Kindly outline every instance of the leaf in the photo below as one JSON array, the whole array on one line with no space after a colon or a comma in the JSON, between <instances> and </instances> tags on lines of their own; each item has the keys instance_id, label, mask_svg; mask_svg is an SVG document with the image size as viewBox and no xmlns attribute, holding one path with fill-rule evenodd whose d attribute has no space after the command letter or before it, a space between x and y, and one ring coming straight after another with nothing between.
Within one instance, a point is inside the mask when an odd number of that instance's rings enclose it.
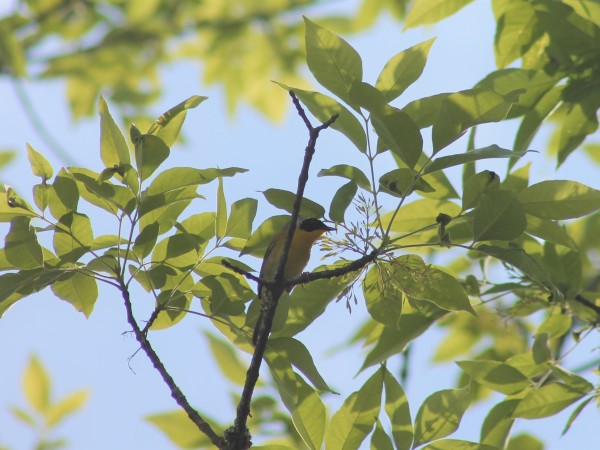
<instances>
[{"instance_id":1,"label":"leaf","mask_svg":"<svg viewBox=\"0 0 600 450\"><path fill-rule=\"evenodd\" d=\"M12 218L11 222L10 229L4 240L5 245L4 250L6 259L14 268L21 269L31 269L41 267L44 261L42 248L38 242L35 230L30 224L30 218L22 216Z\"/></svg>"},{"instance_id":2,"label":"leaf","mask_svg":"<svg viewBox=\"0 0 600 450\"><path fill-rule=\"evenodd\" d=\"M423 448L422 450L498 450L498 447L472 442L462 440L450 439L443 439L430 444Z\"/></svg>"},{"instance_id":3,"label":"leaf","mask_svg":"<svg viewBox=\"0 0 600 450\"><path fill-rule=\"evenodd\" d=\"M398 211L390 230L397 233L408 233L436 224L436 217L442 213L454 217L461 213L461 207L455 203L446 200L426 199L420 199L402 206ZM381 218L386 228L393 213L387 213Z\"/></svg>"},{"instance_id":4,"label":"leaf","mask_svg":"<svg viewBox=\"0 0 600 450\"><path fill-rule=\"evenodd\" d=\"M248 239L250 237L252 230L252 224L256 214L258 202L256 199L250 198L245 198L237 201L232 204L231 207L230 215L227 221L227 227L225 233L226 236Z\"/></svg>"},{"instance_id":5,"label":"leaf","mask_svg":"<svg viewBox=\"0 0 600 450\"><path fill-rule=\"evenodd\" d=\"M415 179L416 174L411 169L405 168L399 168L386 173L379 178L380 190L396 197L403 198L415 191L429 192L433 192L434 190L425 180L419 177Z\"/></svg>"},{"instance_id":6,"label":"leaf","mask_svg":"<svg viewBox=\"0 0 600 450\"><path fill-rule=\"evenodd\" d=\"M397 328L401 315L403 299L402 293L395 284L394 280L398 276L395 270L395 266L391 264L382 263L373 265L369 270L362 283L367 310L373 319L391 328Z\"/></svg>"},{"instance_id":7,"label":"leaf","mask_svg":"<svg viewBox=\"0 0 600 450\"><path fill-rule=\"evenodd\" d=\"M544 442L528 434L521 434L511 438L506 446L506 450L520 450L524 449L531 450L544 450L545 446Z\"/></svg>"},{"instance_id":8,"label":"leaf","mask_svg":"<svg viewBox=\"0 0 600 450\"><path fill-rule=\"evenodd\" d=\"M411 28L422 25L426 25L438 22L445 18L450 16L474 0L416 0L409 12L406 18L405 25L405 29Z\"/></svg>"},{"instance_id":9,"label":"leaf","mask_svg":"<svg viewBox=\"0 0 600 450\"><path fill-rule=\"evenodd\" d=\"M532 389L520 402L513 414L513 418L521 418L532 419L548 417L556 414L583 397L587 394L561 383L552 383L543 386L537 389Z\"/></svg>"},{"instance_id":10,"label":"leaf","mask_svg":"<svg viewBox=\"0 0 600 450\"><path fill-rule=\"evenodd\" d=\"M313 389L300 377L296 376L298 399L297 404L291 411L291 419L304 442L309 448L317 450L322 448L322 444L325 432L327 417L326 409L317 392Z\"/></svg>"},{"instance_id":11,"label":"leaf","mask_svg":"<svg viewBox=\"0 0 600 450\"><path fill-rule=\"evenodd\" d=\"M171 442L180 448L187 449L207 448L213 444L206 435L200 431L183 410L176 410L176 411L150 415L144 419L152 424L162 431ZM220 433L219 429L211 419L208 419L206 415L202 412L202 417L209 422L215 432Z\"/></svg>"},{"instance_id":12,"label":"leaf","mask_svg":"<svg viewBox=\"0 0 600 450\"><path fill-rule=\"evenodd\" d=\"M378 338L375 345L367 355L359 371L360 372L371 366L382 363L392 356L404 351L407 345L426 331L434 322L435 318L428 317L418 313L407 313L401 315L397 329L393 329L385 327Z\"/></svg>"},{"instance_id":13,"label":"leaf","mask_svg":"<svg viewBox=\"0 0 600 450\"><path fill-rule=\"evenodd\" d=\"M111 115L106 102L102 96L101 96L98 102L98 109L100 117L101 138L100 149L100 155L105 167L112 168L124 164L130 164L130 158L129 149L123 135Z\"/></svg>"},{"instance_id":14,"label":"leaf","mask_svg":"<svg viewBox=\"0 0 600 450\"><path fill-rule=\"evenodd\" d=\"M523 207L513 192L498 189L490 192L483 193L479 200L479 205L475 208L473 225L474 241L476 242L486 240L501 240L508 241L513 240L521 236L526 227L527 223Z\"/></svg>"},{"instance_id":15,"label":"leaf","mask_svg":"<svg viewBox=\"0 0 600 450\"><path fill-rule=\"evenodd\" d=\"M465 211L476 206L482 194L498 189L500 184L498 175L494 172L485 170L476 174L467 179L464 184L462 202L462 210Z\"/></svg>"},{"instance_id":16,"label":"leaf","mask_svg":"<svg viewBox=\"0 0 600 450\"><path fill-rule=\"evenodd\" d=\"M159 231L159 227L158 223L151 223L143 228L135 239L132 249L139 259L141 260L148 256L152 251L156 243L158 236Z\"/></svg>"},{"instance_id":17,"label":"leaf","mask_svg":"<svg viewBox=\"0 0 600 450\"><path fill-rule=\"evenodd\" d=\"M528 187L518 194L519 201L523 204L524 209L526 213L533 215L542 219L561 220L582 217L600 209L600 191L597 190L575 181L557 180L546 180Z\"/></svg>"},{"instance_id":18,"label":"leaf","mask_svg":"<svg viewBox=\"0 0 600 450\"><path fill-rule=\"evenodd\" d=\"M284 89L294 93L297 97L309 110L317 119L323 123L331 119L335 114L339 117L331 124L331 128L335 129L343 134L362 152L366 152L367 142L365 132L360 122L349 110L332 98L318 92L308 91L297 88L289 87L281 83L276 83Z\"/></svg>"},{"instance_id":19,"label":"leaf","mask_svg":"<svg viewBox=\"0 0 600 450\"><path fill-rule=\"evenodd\" d=\"M217 196L216 202L217 206L215 225L215 235L218 241L225 236L227 225L227 205L225 197L223 184L223 180L220 176L218 179Z\"/></svg>"},{"instance_id":20,"label":"leaf","mask_svg":"<svg viewBox=\"0 0 600 450\"><path fill-rule=\"evenodd\" d=\"M60 278L52 284L51 288L53 293L58 297L70 303L77 311L82 312L88 319L92 312L96 301L98 297L98 288L95 278L78 271L72 271L66 273Z\"/></svg>"},{"instance_id":21,"label":"leaf","mask_svg":"<svg viewBox=\"0 0 600 450\"><path fill-rule=\"evenodd\" d=\"M315 365L311 355L306 347L300 342L295 339L287 337L274 338L269 340L269 346L270 350L277 352L288 359L292 365L296 367L300 372L304 374L315 387L317 389L321 391L326 391L333 392L319 373Z\"/></svg>"},{"instance_id":22,"label":"leaf","mask_svg":"<svg viewBox=\"0 0 600 450\"><path fill-rule=\"evenodd\" d=\"M71 212L61 217L55 229L53 240L53 246L58 256L64 261L74 262L90 251L93 240L93 233L90 220L86 215L75 212Z\"/></svg>"},{"instance_id":23,"label":"leaf","mask_svg":"<svg viewBox=\"0 0 600 450\"><path fill-rule=\"evenodd\" d=\"M193 95L164 113L155 121L148 131L147 135L154 135L161 139L166 145L167 147L171 147L175 142L182 126L188 110L196 107L209 97Z\"/></svg>"},{"instance_id":24,"label":"leaf","mask_svg":"<svg viewBox=\"0 0 600 450\"><path fill-rule=\"evenodd\" d=\"M44 180L49 180L53 175L53 170L51 166L44 156L39 153L29 144L27 144L27 152L33 175L40 177Z\"/></svg>"},{"instance_id":25,"label":"leaf","mask_svg":"<svg viewBox=\"0 0 600 450\"><path fill-rule=\"evenodd\" d=\"M457 429L464 413L470 404L471 397L470 386L459 389L452 389L442 390L434 393L427 398L420 407L415 420L415 432L413 448L417 447L428 442L448 436Z\"/></svg>"},{"instance_id":26,"label":"leaf","mask_svg":"<svg viewBox=\"0 0 600 450\"><path fill-rule=\"evenodd\" d=\"M371 431L375 423L380 411L383 382L383 368L373 374L364 384L359 390L351 394L344 402L341 408L333 415L326 438L326 448L345 450L358 448L362 442Z\"/></svg>"},{"instance_id":27,"label":"leaf","mask_svg":"<svg viewBox=\"0 0 600 450\"><path fill-rule=\"evenodd\" d=\"M51 213L57 220L66 214L77 210L79 198L79 190L76 182L67 175L65 171L61 169L61 170L55 178L51 188L48 192L48 205Z\"/></svg>"},{"instance_id":28,"label":"leaf","mask_svg":"<svg viewBox=\"0 0 600 450\"><path fill-rule=\"evenodd\" d=\"M163 291L159 293L157 300L157 304L170 307L169 308L161 310L149 330L161 330L169 328L180 322L185 316L190 307L192 295L183 291L190 288L193 283L190 277L184 277L187 283L177 283L178 289L167 289L170 285L163 286Z\"/></svg>"},{"instance_id":29,"label":"leaf","mask_svg":"<svg viewBox=\"0 0 600 450\"><path fill-rule=\"evenodd\" d=\"M363 189L367 191L371 191L371 185L366 175L359 169L353 166L342 164L332 166L332 167L328 169L323 169L319 171L317 175L318 177L329 176L339 176L350 180L355 182L359 186Z\"/></svg>"},{"instance_id":30,"label":"leaf","mask_svg":"<svg viewBox=\"0 0 600 450\"><path fill-rule=\"evenodd\" d=\"M341 188L337 190L331 202L329 210L329 216L335 223L344 223L345 219L345 212L352 202L358 189L357 185L354 181L350 181L341 187Z\"/></svg>"},{"instance_id":31,"label":"leaf","mask_svg":"<svg viewBox=\"0 0 600 450\"><path fill-rule=\"evenodd\" d=\"M371 450L395 450L391 439L383 428L380 421L378 419L376 423L375 429L371 437L371 441L370 446Z\"/></svg>"},{"instance_id":32,"label":"leaf","mask_svg":"<svg viewBox=\"0 0 600 450\"><path fill-rule=\"evenodd\" d=\"M496 65L500 68L506 67L512 62L522 56L541 35L542 31L539 26L534 9L534 4L530 2L522 2L508 2L502 10L502 15L497 19L498 25L496 29L495 42L495 53Z\"/></svg>"},{"instance_id":33,"label":"leaf","mask_svg":"<svg viewBox=\"0 0 600 450\"><path fill-rule=\"evenodd\" d=\"M574 410L570 416L561 434L561 436L566 434L572 425L579 415L583 410L593 399L593 397L590 397L580 403Z\"/></svg>"},{"instance_id":34,"label":"leaf","mask_svg":"<svg viewBox=\"0 0 600 450\"><path fill-rule=\"evenodd\" d=\"M384 407L391 424L392 430L392 434L397 450L410 450L413 437L413 430L408 400L401 386L396 379L388 370L384 368L384 374L385 402Z\"/></svg>"},{"instance_id":35,"label":"leaf","mask_svg":"<svg viewBox=\"0 0 600 450\"><path fill-rule=\"evenodd\" d=\"M196 186L210 183L220 177L230 177L248 170L236 167L231 167L223 169L216 168L202 169L198 169L187 167L175 167L163 171L154 179L148 189L148 195L164 194L188 186Z\"/></svg>"},{"instance_id":36,"label":"leaf","mask_svg":"<svg viewBox=\"0 0 600 450\"><path fill-rule=\"evenodd\" d=\"M353 106L348 93L353 80L362 80L362 61L358 52L345 41L334 34L310 21L305 16L304 20L306 28L305 41L307 56L307 64L315 79L323 86L348 104Z\"/></svg>"},{"instance_id":37,"label":"leaf","mask_svg":"<svg viewBox=\"0 0 600 450\"><path fill-rule=\"evenodd\" d=\"M289 191L271 188L262 192L268 202L277 208L282 209L291 214L293 210L293 206L296 199L296 194ZM299 214L304 217L311 218L321 218L325 215L325 210L322 206L315 202L306 198L302 198Z\"/></svg>"},{"instance_id":38,"label":"leaf","mask_svg":"<svg viewBox=\"0 0 600 450\"><path fill-rule=\"evenodd\" d=\"M49 427L53 428L68 416L82 408L89 398L90 392L87 390L78 390L68 395L56 403L52 405L48 411L46 420Z\"/></svg>"},{"instance_id":39,"label":"leaf","mask_svg":"<svg viewBox=\"0 0 600 450\"><path fill-rule=\"evenodd\" d=\"M136 166L140 175L141 181L148 179L155 171L168 157L170 153L170 150L166 143L161 139L150 134L140 136L134 140Z\"/></svg>"},{"instance_id":40,"label":"leaf","mask_svg":"<svg viewBox=\"0 0 600 450\"><path fill-rule=\"evenodd\" d=\"M257 257L262 258L272 238L285 227L290 220L290 216L286 215L284 216L275 216L265 220L253 233L247 241L245 246L240 253L240 255L250 254Z\"/></svg>"},{"instance_id":41,"label":"leaf","mask_svg":"<svg viewBox=\"0 0 600 450\"><path fill-rule=\"evenodd\" d=\"M420 129L426 128L432 126L436 118L442 103L451 93L442 93L431 96L415 100L407 104L403 109L412 119Z\"/></svg>"},{"instance_id":42,"label":"leaf","mask_svg":"<svg viewBox=\"0 0 600 450\"><path fill-rule=\"evenodd\" d=\"M502 158L520 158L527 152L516 152L501 148L497 144L482 148L471 150L464 153L435 158L425 169L424 174L431 173L451 167L465 164L479 160L485 159Z\"/></svg>"},{"instance_id":43,"label":"leaf","mask_svg":"<svg viewBox=\"0 0 600 450\"><path fill-rule=\"evenodd\" d=\"M512 93L504 96L488 89L477 88L449 94L442 102L438 113L433 124L432 135L434 155L464 134L470 128L478 124L501 121L506 117L511 107L518 99L518 93Z\"/></svg>"},{"instance_id":44,"label":"leaf","mask_svg":"<svg viewBox=\"0 0 600 450\"><path fill-rule=\"evenodd\" d=\"M462 286L457 279L432 265L426 265L419 256L413 255L403 255L395 259L395 266L397 277L398 287L409 297L413 299L430 301L442 309L452 311L466 311L472 314L475 314L468 298Z\"/></svg>"},{"instance_id":45,"label":"leaf","mask_svg":"<svg viewBox=\"0 0 600 450\"><path fill-rule=\"evenodd\" d=\"M469 361L457 361L458 366L471 378L481 384L495 391L508 395L515 394L523 390L531 384L530 380L515 368L507 364L496 361L488 360L471 360Z\"/></svg>"},{"instance_id":46,"label":"leaf","mask_svg":"<svg viewBox=\"0 0 600 450\"><path fill-rule=\"evenodd\" d=\"M50 391L51 389L49 376L39 359L35 356L31 356L27 367L23 376L23 389L29 403L38 413L45 414L50 406Z\"/></svg>"},{"instance_id":47,"label":"leaf","mask_svg":"<svg viewBox=\"0 0 600 450\"><path fill-rule=\"evenodd\" d=\"M208 340L213 357L220 369L227 379L240 386L243 386L246 378L246 367L240 360L231 344L223 340L208 332L204 332L204 334Z\"/></svg>"},{"instance_id":48,"label":"leaf","mask_svg":"<svg viewBox=\"0 0 600 450\"><path fill-rule=\"evenodd\" d=\"M520 401L517 399L507 399L497 404L490 409L482 424L480 440L482 444L492 445L498 448L503 448L511 431L515 420L513 417L514 412Z\"/></svg>"},{"instance_id":49,"label":"leaf","mask_svg":"<svg viewBox=\"0 0 600 450\"><path fill-rule=\"evenodd\" d=\"M295 374L289 361L284 355L267 349L264 356L269 368L273 381L286 408L291 412L298 403L298 390L297 375Z\"/></svg>"},{"instance_id":50,"label":"leaf","mask_svg":"<svg viewBox=\"0 0 600 450\"><path fill-rule=\"evenodd\" d=\"M401 95L408 87L420 77L426 64L429 51L436 38L433 38L415 45L397 54L388 61L379 75L375 86L379 91L383 93L385 100L389 102Z\"/></svg>"},{"instance_id":51,"label":"leaf","mask_svg":"<svg viewBox=\"0 0 600 450\"><path fill-rule=\"evenodd\" d=\"M545 241L553 243L573 250L577 250L577 246L564 228L555 222L550 220L537 218L539 217L526 214L527 223L526 232Z\"/></svg>"}]
</instances>

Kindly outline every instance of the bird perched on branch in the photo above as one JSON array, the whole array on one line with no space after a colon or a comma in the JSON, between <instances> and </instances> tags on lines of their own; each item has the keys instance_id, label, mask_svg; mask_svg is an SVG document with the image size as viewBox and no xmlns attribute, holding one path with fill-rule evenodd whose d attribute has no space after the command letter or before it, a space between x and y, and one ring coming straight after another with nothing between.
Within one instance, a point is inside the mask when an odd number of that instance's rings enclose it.
<instances>
[{"instance_id":1,"label":"bird perched on branch","mask_svg":"<svg viewBox=\"0 0 600 450\"><path fill-rule=\"evenodd\" d=\"M284 280L289 281L299 277L309 261L311 249L315 242L325 233L335 229L324 224L321 220L314 218L299 218L296 223L296 229L293 235L284 272ZM277 270L284 248L289 229L290 222L283 229L274 236L266 250L260 273L260 278L266 280L274 280ZM255 346L263 316L263 287L260 282L258 285L258 296L261 302L261 310L253 332L252 341Z\"/></svg>"}]
</instances>

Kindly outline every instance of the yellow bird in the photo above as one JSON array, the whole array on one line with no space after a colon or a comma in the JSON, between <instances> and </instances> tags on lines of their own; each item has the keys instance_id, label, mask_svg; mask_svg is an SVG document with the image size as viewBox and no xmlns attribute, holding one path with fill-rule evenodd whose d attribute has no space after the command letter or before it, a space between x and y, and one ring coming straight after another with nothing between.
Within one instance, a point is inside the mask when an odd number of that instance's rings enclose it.
<instances>
[{"instance_id":1,"label":"yellow bird","mask_svg":"<svg viewBox=\"0 0 600 450\"><path fill-rule=\"evenodd\" d=\"M299 277L309 261L311 249L315 242L325 233L335 229L326 225L318 219L314 218L299 218L296 223L296 229L292 239L284 272L284 280L289 281ZM273 280L282 255L290 224L289 222L281 231L274 236L266 250L260 273L260 279ZM258 333L262 320L263 311L261 303L261 310L253 332L252 341L255 346L258 337ZM262 294L263 288L260 282L258 285L258 296L262 303Z\"/></svg>"}]
</instances>

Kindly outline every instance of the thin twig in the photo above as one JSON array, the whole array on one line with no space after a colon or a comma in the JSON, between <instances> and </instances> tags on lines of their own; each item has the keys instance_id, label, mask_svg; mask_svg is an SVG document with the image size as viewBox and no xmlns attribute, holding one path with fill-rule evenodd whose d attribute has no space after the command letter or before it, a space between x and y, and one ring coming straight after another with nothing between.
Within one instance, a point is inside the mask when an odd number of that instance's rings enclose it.
<instances>
[{"instance_id":1,"label":"thin twig","mask_svg":"<svg viewBox=\"0 0 600 450\"><path fill-rule=\"evenodd\" d=\"M182 409L186 412L188 416L201 432L208 436L212 443L219 449L224 448L223 440L189 403L187 399L164 366L159 357L154 350L147 338L138 325L134 317L129 292L122 282L120 288L124 302L127 314L127 319L140 346L145 352L155 368L159 373L165 383L170 389L172 397Z\"/></svg>"}]
</instances>

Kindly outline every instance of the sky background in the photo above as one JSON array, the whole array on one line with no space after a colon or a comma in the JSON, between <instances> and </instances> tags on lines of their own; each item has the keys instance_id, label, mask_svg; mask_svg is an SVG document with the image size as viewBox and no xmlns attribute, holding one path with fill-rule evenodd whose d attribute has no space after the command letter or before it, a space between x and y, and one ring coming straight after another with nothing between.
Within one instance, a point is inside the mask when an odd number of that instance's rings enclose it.
<instances>
[{"instance_id":1,"label":"sky background","mask_svg":"<svg viewBox=\"0 0 600 450\"><path fill-rule=\"evenodd\" d=\"M0 321L0 444L14 450L32 449L32 433L7 413L11 406L26 407L20 380L30 355L37 354L52 377L54 401L79 388L89 388L92 395L83 410L60 427L57 434L70 440L70 449L170 449L164 434L143 420L143 416L177 409L165 385L141 352L128 361L139 347L130 334L121 298L116 291L103 287L90 320L47 290L16 303ZM248 168L249 172L224 181L228 203L244 197L257 197L260 205L255 227L269 216L282 213L266 203L259 192L271 187L295 191L307 137L302 121L291 111L282 123L274 125L247 106L240 107L235 118L228 117L221 90L202 86L197 62L173 64L162 71L165 96L148 112L155 117L191 95L207 95L210 99L188 114L183 130L187 143L173 147L168 165L203 168L236 166ZM492 49L495 25L489 1L478 1L434 27L402 32L402 25L384 17L364 35L345 37L362 55L366 81L374 82L385 62L399 51L437 35L423 76L400 98L399 106L423 96L469 88L495 68ZM225 380L213 362L201 330L212 328L206 319L189 315L176 327L150 335L161 358L193 405L226 424L235 416L231 395L240 390ZM342 344L367 316L363 303L354 307L351 316L342 302L331 304L324 315L298 337L316 357L316 364L326 381L342 395L337 398L328 395L325 401L336 409L374 370L355 376L362 359L356 348L334 353L328 351ZM47 127L78 164L100 171L98 117L73 124L66 106L63 82L24 83L28 93ZM24 146L27 141L50 160L56 173L63 163L52 155L30 125L9 81L0 77L0 148L17 149L20 156L0 173L0 179L30 201L31 186L39 181L31 173ZM454 387L459 373L454 364L431 364L431 355L444 335L439 329L431 329L413 346L411 371L406 389L413 417L422 401L434 391ZM333 129L320 137L305 195L326 207L342 181L332 177L316 178L317 171L342 162L365 168L367 163L353 145ZM540 421L518 421L517 431L530 431L545 440L547 450L593 449L589 439L598 424L598 410L590 405L564 437L559 436L573 407L554 418ZM531 180L574 179L600 189L596 166L589 166L584 158L575 154L555 173L554 164L543 152L528 154L521 163L532 162ZM516 123L486 125L478 130L477 147L496 144L510 149ZM471 407L458 432L450 437L477 441L481 423L490 404ZM194 204L191 213L214 210L215 183L199 189L208 199ZM146 318L153 308L152 300L139 292L134 305L139 318ZM589 358L594 343L587 342L575 351L570 368ZM478 165L478 169L491 168L504 175L505 161ZM466 144L463 138L443 154L463 152ZM543 149L549 133L544 132L530 147ZM357 2L334 2L328 9L353 8ZM378 176L392 167L389 159L380 163ZM245 256L243 261L258 269L261 260ZM319 256L315 250L309 268L319 264ZM111 222L93 223L109 231ZM319 10L309 17L318 23Z\"/></svg>"}]
</instances>

